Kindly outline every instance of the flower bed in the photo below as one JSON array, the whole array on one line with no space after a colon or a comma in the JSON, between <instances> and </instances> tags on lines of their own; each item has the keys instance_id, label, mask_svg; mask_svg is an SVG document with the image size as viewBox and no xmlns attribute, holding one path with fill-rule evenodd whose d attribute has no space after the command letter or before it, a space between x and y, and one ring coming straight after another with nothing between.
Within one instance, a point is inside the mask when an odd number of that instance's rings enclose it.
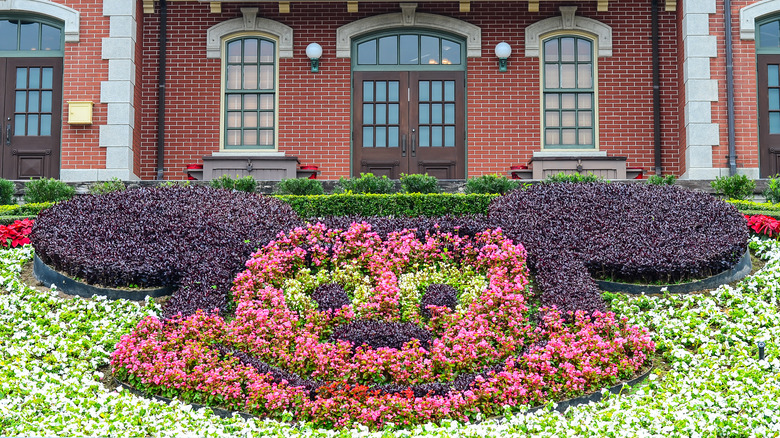
<instances>
[{"instance_id":1,"label":"flower bed","mask_svg":"<svg viewBox=\"0 0 780 438\"><path fill-rule=\"evenodd\" d=\"M232 293L237 306L231 319L199 312L190 317L164 320L149 317L119 343L111 359L117 376L150 393L209 403L280 419L292 414L295 419L331 428L361 424L378 429L389 423L405 425L448 419L464 421L499 414L510 408L578 395L634 375L655 347L644 332L609 313L571 313L569 325L556 309L537 309L527 281L524 247L512 243L498 231L479 232L472 237L434 231L420 237L413 231L390 232L384 239L367 224L356 224L345 230L328 228L320 224L293 230L255 253L236 280ZM453 306L444 284L456 290L457 304Z\"/></svg>"},{"instance_id":2,"label":"flower bed","mask_svg":"<svg viewBox=\"0 0 780 438\"><path fill-rule=\"evenodd\" d=\"M0 225L0 246L7 247L17 247L31 243L29 237L31 233L34 222L32 219L15 220L12 224L6 225Z\"/></svg>"}]
</instances>

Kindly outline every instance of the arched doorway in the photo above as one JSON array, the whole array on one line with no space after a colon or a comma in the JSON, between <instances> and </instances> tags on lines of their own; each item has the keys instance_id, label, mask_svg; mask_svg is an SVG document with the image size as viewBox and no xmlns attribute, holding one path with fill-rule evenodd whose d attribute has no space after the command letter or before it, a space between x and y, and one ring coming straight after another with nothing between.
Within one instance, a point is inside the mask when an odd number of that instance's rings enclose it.
<instances>
[{"instance_id":1,"label":"arched doorway","mask_svg":"<svg viewBox=\"0 0 780 438\"><path fill-rule=\"evenodd\" d=\"M401 174L418 174L427 173L441 179L466 178L466 105L465 98L466 44L463 38L446 33L406 28L398 30L387 30L354 39L352 50L352 102L352 172L355 176L366 172L398 179Z\"/></svg>"},{"instance_id":2,"label":"arched doorway","mask_svg":"<svg viewBox=\"0 0 780 438\"><path fill-rule=\"evenodd\" d=\"M758 106L759 126L759 148L760 176L765 177L770 177L780 173L780 17L776 16L757 21L756 32Z\"/></svg>"}]
</instances>

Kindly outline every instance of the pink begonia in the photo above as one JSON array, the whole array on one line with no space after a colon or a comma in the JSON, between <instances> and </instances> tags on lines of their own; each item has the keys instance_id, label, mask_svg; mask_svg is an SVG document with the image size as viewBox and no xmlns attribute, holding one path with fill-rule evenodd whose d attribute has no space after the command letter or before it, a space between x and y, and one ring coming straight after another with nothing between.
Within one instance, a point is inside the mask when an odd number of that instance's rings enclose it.
<instances>
[{"instance_id":1,"label":"pink begonia","mask_svg":"<svg viewBox=\"0 0 780 438\"><path fill-rule=\"evenodd\" d=\"M359 422L377 430L387 423L407 425L450 418L467 422L478 414L485 416L502 414L503 407L542 403L592 391L631 376L644 365L654 346L647 333L610 313L561 315L556 309L539 309L542 321L536 326L529 321L528 299L531 295L523 247L505 238L500 230L489 230L470 237L436 232L418 240L413 230L397 231L382 239L363 222L344 230L331 230L319 224L294 229L256 252L246 263L246 270L236 277L232 293L237 307L229 319L201 312L184 319L161 320L150 317L141 321L133 332L120 338L111 361L117 376L149 392L251 412L258 415L281 418L284 411L321 426L345 427ZM329 342L327 338L334 327L361 318L401 321L399 277L414 267L447 263L472 267L485 276L488 285L462 312L431 305L431 320L421 323L435 336L427 350L415 338L400 349L353 346L345 341ZM333 311L292 311L287 305L282 286L302 268L333 270L350 264L372 278L372 294L361 302ZM417 397L410 390L389 395L371 387L379 383L410 385L451 381L462 374L478 374L469 390ZM228 353L223 357L214 344L238 349L269 365L326 384L313 393L286 380L277 381Z\"/></svg>"}]
</instances>

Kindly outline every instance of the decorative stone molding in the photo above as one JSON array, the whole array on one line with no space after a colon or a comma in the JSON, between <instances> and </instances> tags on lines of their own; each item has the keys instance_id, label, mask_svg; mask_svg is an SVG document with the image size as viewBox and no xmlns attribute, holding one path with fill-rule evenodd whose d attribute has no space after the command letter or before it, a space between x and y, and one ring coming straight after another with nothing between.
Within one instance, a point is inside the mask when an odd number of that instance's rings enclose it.
<instances>
[{"instance_id":1,"label":"decorative stone molding","mask_svg":"<svg viewBox=\"0 0 780 438\"><path fill-rule=\"evenodd\" d=\"M293 55L293 32L292 28L276 21L257 17L258 8L241 8L243 17L229 20L213 26L207 30L206 57L212 59L217 59L221 57L221 43L223 38L231 34L241 32L263 32L272 35L278 39L279 52L279 58L291 58Z\"/></svg>"},{"instance_id":2,"label":"decorative stone molding","mask_svg":"<svg viewBox=\"0 0 780 438\"><path fill-rule=\"evenodd\" d=\"M60 20L64 22L64 35L66 43L73 43L79 41L80 24L80 13L76 10L49 0L0 0L0 11L34 13L51 17Z\"/></svg>"},{"instance_id":3,"label":"decorative stone molding","mask_svg":"<svg viewBox=\"0 0 780 438\"><path fill-rule=\"evenodd\" d=\"M548 18L534 23L528 26L525 31L525 57L540 57L540 43L543 36L552 32L564 30L568 30L586 33L594 36L597 40L598 57L608 57L612 56L612 31L611 27L596 20L575 15L577 6L560 6L561 16Z\"/></svg>"},{"instance_id":4,"label":"decorative stone molding","mask_svg":"<svg viewBox=\"0 0 780 438\"><path fill-rule=\"evenodd\" d=\"M755 40L755 27L757 19L759 19L763 16L780 12L780 0L766 0L743 7L745 8L740 9L740 38L743 40Z\"/></svg>"},{"instance_id":5,"label":"decorative stone molding","mask_svg":"<svg viewBox=\"0 0 780 438\"><path fill-rule=\"evenodd\" d=\"M413 27L436 30L462 36L466 41L468 57L481 57L481 29L476 25L451 17L425 13L416 13L416 3L401 3L402 12L379 15L358 20L340 27L336 30L336 58L351 58L351 39L373 32L404 27Z\"/></svg>"}]
</instances>

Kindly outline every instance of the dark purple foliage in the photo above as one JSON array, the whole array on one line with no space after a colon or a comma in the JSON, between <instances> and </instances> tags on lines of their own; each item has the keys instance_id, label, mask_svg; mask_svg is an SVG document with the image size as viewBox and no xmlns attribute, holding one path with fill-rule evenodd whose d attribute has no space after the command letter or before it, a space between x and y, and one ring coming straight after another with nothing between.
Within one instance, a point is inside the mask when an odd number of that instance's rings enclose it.
<instances>
[{"instance_id":1,"label":"dark purple foliage","mask_svg":"<svg viewBox=\"0 0 780 438\"><path fill-rule=\"evenodd\" d=\"M349 298L343 288L339 284L334 283L318 286L312 293L312 298L318 305L318 310L322 311L333 310L337 310L351 303Z\"/></svg>"},{"instance_id":2,"label":"dark purple foliage","mask_svg":"<svg viewBox=\"0 0 780 438\"><path fill-rule=\"evenodd\" d=\"M582 184L541 184L497 198L489 207L489 220L500 225L507 235L525 246L529 254L528 261L542 292L542 302L546 305L556 305L565 312L580 309L591 311L605 308L598 289L591 276L627 281L660 282L670 283L705 277L721 272L735 265L746 250L748 235L745 219L735 208L704 193L689 191L678 187L612 183L586 183Z\"/></svg>"},{"instance_id":3,"label":"dark purple foliage","mask_svg":"<svg viewBox=\"0 0 780 438\"><path fill-rule=\"evenodd\" d=\"M88 283L114 287L134 284L144 287L167 285L179 287L164 308L164 316L193 314L197 309L224 311L235 274L240 271L253 250L267 243L280 232L301 225L301 221L289 206L276 199L247 193L198 187L172 187L168 188L142 188L96 196L86 195L55 205L40 214L32 231L31 240L39 257L50 266Z\"/></svg>"},{"instance_id":4,"label":"dark purple foliage","mask_svg":"<svg viewBox=\"0 0 780 438\"><path fill-rule=\"evenodd\" d=\"M331 336L331 341L344 340L352 343L354 348L364 345L375 349L385 347L401 349L404 344L414 339L419 339L421 347L428 349L431 339L430 331L411 323L387 322L379 320L369 320L361 319L335 327Z\"/></svg>"},{"instance_id":5,"label":"dark purple foliage","mask_svg":"<svg viewBox=\"0 0 780 438\"><path fill-rule=\"evenodd\" d=\"M428 306L432 305L435 306L447 307L454 311L457 304L457 291L453 286L438 283L429 285L424 293L420 303L420 309L421 313L424 318L430 318L431 316Z\"/></svg>"}]
</instances>

